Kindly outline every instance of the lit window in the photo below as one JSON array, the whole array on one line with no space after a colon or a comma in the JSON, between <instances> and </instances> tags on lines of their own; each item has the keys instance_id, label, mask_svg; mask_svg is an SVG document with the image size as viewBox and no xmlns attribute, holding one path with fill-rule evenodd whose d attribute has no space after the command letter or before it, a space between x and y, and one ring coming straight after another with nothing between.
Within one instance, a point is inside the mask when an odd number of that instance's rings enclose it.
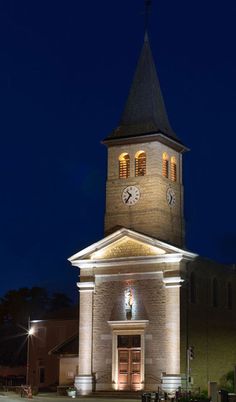
<instances>
[{"instance_id":1,"label":"lit window","mask_svg":"<svg viewBox=\"0 0 236 402\"><path fill-rule=\"evenodd\" d=\"M171 163L170 170L171 180L173 181L177 181L177 172L176 159L173 155L173 157L171 157Z\"/></svg>"},{"instance_id":2,"label":"lit window","mask_svg":"<svg viewBox=\"0 0 236 402\"><path fill-rule=\"evenodd\" d=\"M227 307L230 311L232 308L232 287L231 283L228 283L227 286Z\"/></svg>"},{"instance_id":3,"label":"lit window","mask_svg":"<svg viewBox=\"0 0 236 402\"><path fill-rule=\"evenodd\" d=\"M136 153L135 158L135 176L144 176L146 173L146 153L144 151L140 151Z\"/></svg>"},{"instance_id":4,"label":"lit window","mask_svg":"<svg viewBox=\"0 0 236 402\"><path fill-rule=\"evenodd\" d=\"M190 299L191 303L196 303L196 280L194 272L193 271L190 275Z\"/></svg>"},{"instance_id":5,"label":"lit window","mask_svg":"<svg viewBox=\"0 0 236 402\"><path fill-rule=\"evenodd\" d=\"M212 299L213 307L218 307L219 303L219 297L218 282L216 278L213 279L212 288Z\"/></svg>"},{"instance_id":6,"label":"lit window","mask_svg":"<svg viewBox=\"0 0 236 402\"><path fill-rule=\"evenodd\" d=\"M119 178L128 178L130 174L130 158L128 153L122 153L119 157Z\"/></svg>"},{"instance_id":7,"label":"lit window","mask_svg":"<svg viewBox=\"0 0 236 402\"><path fill-rule=\"evenodd\" d=\"M162 175L167 178L168 178L169 174L169 157L167 153L165 151L162 156Z\"/></svg>"}]
</instances>

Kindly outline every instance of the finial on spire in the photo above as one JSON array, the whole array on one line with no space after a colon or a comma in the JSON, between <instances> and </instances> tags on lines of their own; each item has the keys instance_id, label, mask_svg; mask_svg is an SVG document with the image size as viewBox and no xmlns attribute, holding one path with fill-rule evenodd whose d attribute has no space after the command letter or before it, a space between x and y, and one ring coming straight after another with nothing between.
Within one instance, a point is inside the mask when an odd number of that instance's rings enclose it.
<instances>
[{"instance_id":1,"label":"finial on spire","mask_svg":"<svg viewBox=\"0 0 236 402\"><path fill-rule=\"evenodd\" d=\"M148 35L147 31L145 31L144 40L144 42L148 42Z\"/></svg>"},{"instance_id":2,"label":"finial on spire","mask_svg":"<svg viewBox=\"0 0 236 402\"><path fill-rule=\"evenodd\" d=\"M144 0L145 2L145 30L146 32L148 27L149 15L151 6L152 0Z\"/></svg>"}]
</instances>

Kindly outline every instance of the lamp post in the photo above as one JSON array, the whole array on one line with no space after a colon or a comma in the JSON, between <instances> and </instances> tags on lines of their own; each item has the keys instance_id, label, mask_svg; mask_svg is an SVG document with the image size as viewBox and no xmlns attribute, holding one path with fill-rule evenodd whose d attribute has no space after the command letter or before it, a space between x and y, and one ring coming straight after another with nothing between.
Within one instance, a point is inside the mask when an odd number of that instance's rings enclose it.
<instances>
[{"instance_id":1,"label":"lamp post","mask_svg":"<svg viewBox=\"0 0 236 402\"><path fill-rule=\"evenodd\" d=\"M26 381L26 385L29 385L29 372L30 356L30 339L34 332L33 326L32 328L30 322L30 317L28 318L28 322L27 339L27 364Z\"/></svg>"}]
</instances>

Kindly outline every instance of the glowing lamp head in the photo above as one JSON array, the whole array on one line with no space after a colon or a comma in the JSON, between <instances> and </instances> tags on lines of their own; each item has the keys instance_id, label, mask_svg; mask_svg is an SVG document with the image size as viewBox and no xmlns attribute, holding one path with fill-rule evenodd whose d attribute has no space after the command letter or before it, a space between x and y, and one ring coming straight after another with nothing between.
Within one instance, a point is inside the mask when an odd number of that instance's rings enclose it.
<instances>
[{"instance_id":1,"label":"glowing lamp head","mask_svg":"<svg viewBox=\"0 0 236 402\"><path fill-rule=\"evenodd\" d=\"M32 326L28 331L28 335L30 336L34 334L34 329Z\"/></svg>"}]
</instances>

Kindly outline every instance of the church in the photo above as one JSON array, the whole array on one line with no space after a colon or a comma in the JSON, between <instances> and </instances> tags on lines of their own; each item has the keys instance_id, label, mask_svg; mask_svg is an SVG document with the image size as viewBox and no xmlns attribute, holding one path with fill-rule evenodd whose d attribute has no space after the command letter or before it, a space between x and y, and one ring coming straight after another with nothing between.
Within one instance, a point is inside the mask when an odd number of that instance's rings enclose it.
<instances>
[{"instance_id":1,"label":"church","mask_svg":"<svg viewBox=\"0 0 236 402\"><path fill-rule=\"evenodd\" d=\"M79 279L78 286L80 294L79 351L78 374L75 378L75 386L81 395L90 394L94 391L134 391L147 390L156 391L160 388L167 392L176 390L181 386L188 390L199 387L205 390L209 381L219 382L222 376L234 368L236 361L236 271L234 266L225 266L203 258L185 247L184 197L182 160L185 152L189 150L172 128L168 118L148 37L146 33L127 101L119 125L103 141L108 154L106 192L105 237L70 257L69 262L78 269Z\"/></svg>"}]
</instances>

